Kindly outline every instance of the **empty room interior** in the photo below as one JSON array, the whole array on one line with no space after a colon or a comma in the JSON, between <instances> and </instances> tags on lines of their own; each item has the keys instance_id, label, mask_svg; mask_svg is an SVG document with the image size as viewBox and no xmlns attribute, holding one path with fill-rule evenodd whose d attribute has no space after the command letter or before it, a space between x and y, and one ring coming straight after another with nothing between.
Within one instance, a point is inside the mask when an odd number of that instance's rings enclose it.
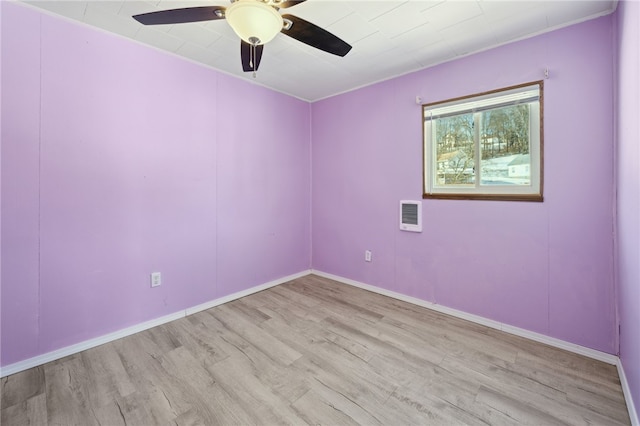
<instances>
[{"instance_id":1,"label":"empty room interior","mask_svg":"<svg viewBox=\"0 0 640 426\"><path fill-rule=\"evenodd\" d=\"M0 157L0 333L1 421L2 425L299 424L563 424L640 425L640 1L422 1L243 0L145 1L0 1L1 66ZM253 13L276 29L270 34L251 19Z\"/></svg>"}]
</instances>

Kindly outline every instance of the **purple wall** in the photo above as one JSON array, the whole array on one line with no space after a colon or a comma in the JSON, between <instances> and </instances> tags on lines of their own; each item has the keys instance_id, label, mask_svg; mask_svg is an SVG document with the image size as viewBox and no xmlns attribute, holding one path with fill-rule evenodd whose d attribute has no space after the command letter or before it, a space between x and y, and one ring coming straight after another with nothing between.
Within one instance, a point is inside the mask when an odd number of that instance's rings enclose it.
<instances>
[{"instance_id":1,"label":"purple wall","mask_svg":"<svg viewBox=\"0 0 640 426\"><path fill-rule=\"evenodd\" d=\"M4 364L38 354L38 281L39 277L38 262L38 186L39 178L38 157L40 69L39 46L39 16L32 13L20 13L17 19L10 19L13 10L22 11L13 5L2 2L2 82L2 109L1 160L2 232L1 236L2 256L2 303L0 315L1 339L0 356ZM4 353L12 353L6 362Z\"/></svg>"},{"instance_id":2,"label":"purple wall","mask_svg":"<svg viewBox=\"0 0 640 426\"><path fill-rule=\"evenodd\" d=\"M620 340L620 356L636 407L640 402L640 206L640 125L638 121L640 114L640 85L638 80L640 73L640 3L633 1L621 1L618 5L617 16L618 65L617 92L617 138L618 142L617 163L617 258L618 262L617 285L620 323L621 327Z\"/></svg>"},{"instance_id":3,"label":"purple wall","mask_svg":"<svg viewBox=\"0 0 640 426\"><path fill-rule=\"evenodd\" d=\"M612 18L608 16L480 53L312 104L312 238L313 268L610 353L617 353L615 301L613 287L613 95ZM545 170L545 203L482 201L430 200L423 201L423 233L417 234L398 230L398 204L400 199L420 199L422 194L422 149L421 108L414 103L418 94L426 103L542 79L545 66L550 68L550 78L545 81ZM373 262L364 262L365 248L373 251Z\"/></svg>"},{"instance_id":4,"label":"purple wall","mask_svg":"<svg viewBox=\"0 0 640 426\"><path fill-rule=\"evenodd\" d=\"M108 34L58 19L17 4L2 3L2 221L2 366L211 300L310 268L310 109L308 104ZM150 289L149 273L162 271L162 287Z\"/></svg>"},{"instance_id":5,"label":"purple wall","mask_svg":"<svg viewBox=\"0 0 640 426\"><path fill-rule=\"evenodd\" d=\"M2 95L2 66L1 53L0 56L0 145L1 147L2 124L2 101L1 103ZM2 244L0 244L0 308L2 305ZM2 6L0 3L0 52L3 52L2 45ZM2 198L0 195L0 242L2 238ZM0 193L1 195L2 181L2 166L1 168L2 160L2 151L0 148ZM1 330L1 321L0 323L0 332Z\"/></svg>"}]
</instances>

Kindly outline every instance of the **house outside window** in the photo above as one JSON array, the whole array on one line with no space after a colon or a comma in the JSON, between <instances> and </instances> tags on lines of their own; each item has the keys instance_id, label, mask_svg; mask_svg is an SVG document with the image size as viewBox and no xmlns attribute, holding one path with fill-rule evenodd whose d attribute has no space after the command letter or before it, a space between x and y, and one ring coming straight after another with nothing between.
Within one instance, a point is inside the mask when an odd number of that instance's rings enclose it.
<instances>
[{"instance_id":1,"label":"house outside window","mask_svg":"<svg viewBox=\"0 0 640 426\"><path fill-rule=\"evenodd\" d=\"M528 201L542 201L543 175L542 159L543 147L543 83L540 81L460 98L423 105L424 156L423 160L424 198L477 199Z\"/></svg>"}]
</instances>

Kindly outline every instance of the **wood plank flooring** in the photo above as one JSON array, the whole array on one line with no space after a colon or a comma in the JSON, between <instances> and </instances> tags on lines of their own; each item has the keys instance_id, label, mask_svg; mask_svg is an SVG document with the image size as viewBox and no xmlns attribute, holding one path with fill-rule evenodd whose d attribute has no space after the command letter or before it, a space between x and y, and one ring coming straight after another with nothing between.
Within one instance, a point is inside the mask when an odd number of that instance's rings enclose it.
<instances>
[{"instance_id":1,"label":"wood plank flooring","mask_svg":"<svg viewBox=\"0 0 640 426\"><path fill-rule=\"evenodd\" d=\"M613 366L386 297L311 275L137 334L1 379L1 425L232 425L319 424L328 425L485 424L498 425L525 424L542 425L571 424L626 425L630 423L617 372Z\"/></svg>"}]
</instances>

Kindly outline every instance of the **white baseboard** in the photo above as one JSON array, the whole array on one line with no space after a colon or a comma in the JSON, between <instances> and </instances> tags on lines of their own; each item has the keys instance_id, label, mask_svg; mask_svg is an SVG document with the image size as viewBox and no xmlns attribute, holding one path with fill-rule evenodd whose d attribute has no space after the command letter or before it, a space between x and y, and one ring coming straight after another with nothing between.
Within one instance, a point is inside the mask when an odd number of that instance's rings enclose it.
<instances>
[{"instance_id":1,"label":"white baseboard","mask_svg":"<svg viewBox=\"0 0 640 426\"><path fill-rule=\"evenodd\" d=\"M310 274L312 270L306 270L299 273L280 278L261 285L256 286L249 289L234 293L230 295L186 309L186 315L190 315L232 301L267 289L299 278Z\"/></svg>"},{"instance_id":2,"label":"white baseboard","mask_svg":"<svg viewBox=\"0 0 640 426\"><path fill-rule=\"evenodd\" d=\"M388 290L339 276L312 269L310 273L326 278L410 303L489 327L575 353L613 365L617 367L623 393L631 422L632 426L640 426L640 423L631 392L621 360L618 356L582 346L520 328L454 309Z\"/></svg>"},{"instance_id":3,"label":"white baseboard","mask_svg":"<svg viewBox=\"0 0 640 426\"><path fill-rule=\"evenodd\" d=\"M62 348L2 367L0 370L0 377L8 376L76 353L152 328L193 314L246 296L266 289L310 274L311 270L306 270L299 273L280 278L233 294L216 299L212 301L154 319L101 336Z\"/></svg>"},{"instance_id":4,"label":"white baseboard","mask_svg":"<svg viewBox=\"0 0 640 426\"><path fill-rule=\"evenodd\" d=\"M311 274L334 280L339 282L410 303L459 318L532 340L575 353L616 366L617 368L629 416L633 426L640 426L640 423L631 392L621 360L618 356L596 350L531 331L461 311L413 297L328 273L311 269Z\"/></svg>"},{"instance_id":5,"label":"white baseboard","mask_svg":"<svg viewBox=\"0 0 640 426\"><path fill-rule=\"evenodd\" d=\"M95 338L59 349L0 368L0 378L22 371L134 334L196 313L267 289L307 275L313 274L376 293L420 306L512 334L585 356L617 366L618 372L632 425L639 426L638 416L622 364L617 356L595 350L513 326L409 296L339 276L316 270L307 270L281 278L171 314L129 327Z\"/></svg>"},{"instance_id":6,"label":"white baseboard","mask_svg":"<svg viewBox=\"0 0 640 426\"><path fill-rule=\"evenodd\" d=\"M170 314L125 328L114 332L65 347L40 355L2 367L0 371L0 377L4 377L74 354L122 338L184 317L185 316L183 310L175 313Z\"/></svg>"},{"instance_id":7,"label":"white baseboard","mask_svg":"<svg viewBox=\"0 0 640 426\"><path fill-rule=\"evenodd\" d=\"M640 421L634 403L633 397L626 376L622 362L619 358L616 364L622 387L630 419L633 426L640 426Z\"/></svg>"},{"instance_id":8,"label":"white baseboard","mask_svg":"<svg viewBox=\"0 0 640 426\"><path fill-rule=\"evenodd\" d=\"M427 308L436 311L502 331L582 355L613 365L617 365L619 358L615 355L610 354L568 342L524 329L513 326L455 309L440 305L420 299L353 280L321 271L313 270L310 273L320 276L386 296Z\"/></svg>"}]
</instances>

